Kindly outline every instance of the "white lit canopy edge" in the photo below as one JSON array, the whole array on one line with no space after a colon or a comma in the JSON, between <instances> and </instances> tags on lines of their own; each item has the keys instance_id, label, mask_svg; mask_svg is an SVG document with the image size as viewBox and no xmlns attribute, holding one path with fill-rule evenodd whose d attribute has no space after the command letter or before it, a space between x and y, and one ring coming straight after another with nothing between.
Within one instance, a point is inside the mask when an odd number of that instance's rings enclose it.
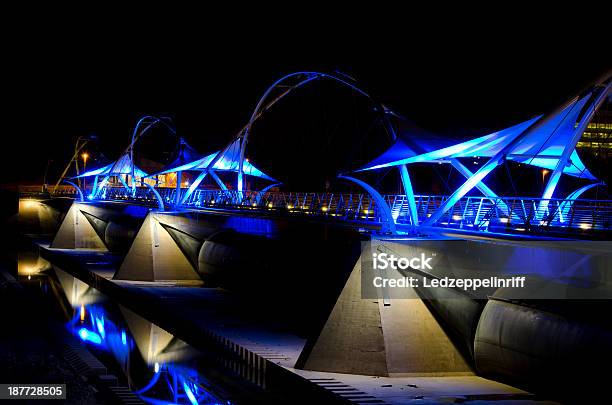
<instances>
[{"instance_id":1,"label":"white lit canopy edge","mask_svg":"<svg viewBox=\"0 0 612 405\"><path fill-rule=\"evenodd\" d=\"M150 175L139 168L131 162L129 153L125 153L122 157L115 162L102 167L91 170L73 178L95 177L102 176L106 179L112 176L118 176L123 183L122 175L133 175L138 178L151 177L176 172L181 172L190 170L203 172L208 170L237 172L239 164L238 159L240 152L240 146L238 141L235 141L230 148L224 151L222 155L217 159L212 168L208 167L221 151L216 152L195 160L178 166L172 165L161 171ZM243 164L244 174L272 181L277 181L264 173L246 160ZM94 189L101 189L105 184L96 185L95 184ZM91 194L95 195L95 191Z\"/></svg>"},{"instance_id":2,"label":"white lit canopy edge","mask_svg":"<svg viewBox=\"0 0 612 405\"><path fill-rule=\"evenodd\" d=\"M597 180L586 168L579 158L575 148L578 141L597 109L611 93L612 76L609 72L603 79L549 114L540 116L503 130L475 139L437 149L431 148L424 144L417 148L409 146L405 141L399 140L388 150L368 164L356 171L362 171L409 164L419 162L449 162L466 177L466 181L445 200L436 212L431 215L422 225L432 226L453 206L472 189L476 187L489 197L496 196L482 181L493 169L506 160L551 169L552 173L542 195L541 210L546 210L549 200L553 195L561 175L565 174L590 180ZM472 173L456 159L477 156L490 158L476 173Z\"/></svg>"},{"instance_id":3,"label":"white lit canopy edge","mask_svg":"<svg viewBox=\"0 0 612 405\"><path fill-rule=\"evenodd\" d=\"M108 165L88 171L77 176L74 178L79 178L94 177L94 184L91 193L88 197L90 199L94 198L99 193L103 190L112 176L116 176L118 179L126 189L130 190L130 188L122 176L132 176L142 178L146 177L148 174L133 164L129 153L124 153L117 161ZM99 176L103 176L103 180L99 182ZM135 182L134 178L131 182Z\"/></svg>"},{"instance_id":4,"label":"white lit canopy edge","mask_svg":"<svg viewBox=\"0 0 612 405\"><path fill-rule=\"evenodd\" d=\"M528 128L543 117L539 116L505 129L467 141L451 145L440 149L429 150L427 143L420 143L421 149L427 150L420 153L400 138L385 152L358 170L363 171L414 163L448 163L451 159L481 157L492 157L508 145L518 137ZM573 105L569 107L545 125L521 140L512 148L506 156L506 160L553 170L558 162L565 147L573 134L574 126L571 122L573 117L573 123L589 97L585 97L578 102L580 108L572 109ZM591 180L597 180L583 164L574 148L570 156L570 160L563 170L564 174ZM568 117L567 110L573 109L573 113Z\"/></svg>"},{"instance_id":5,"label":"white lit canopy edge","mask_svg":"<svg viewBox=\"0 0 612 405\"><path fill-rule=\"evenodd\" d=\"M182 171L192 170L197 171L207 170L212 161L216 158L219 153L223 153L210 169L218 171L225 171L238 172L239 166L239 161L240 147L239 140L235 140L231 146L224 151L218 151L193 161L177 167L173 167L150 175L148 177ZM275 182L275 179L262 172L247 160L243 162L244 173L248 175L261 178Z\"/></svg>"},{"instance_id":6,"label":"white lit canopy edge","mask_svg":"<svg viewBox=\"0 0 612 405\"><path fill-rule=\"evenodd\" d=\"M72 178L82 178L96 176L107 176L130 175L134 172L136 177L145 177L149 175L135 165L133 169L129 156L130 155L126 153L119 159L115 162L99 168L91 170L74 177Z\"/></svg>"},{"instance_id":7,"label":"white lit canopy edge","mask_svg":"<svg viewBox=\"0 0 612 405\"><path fill-rule=\"evenodd\" d=\"M200 173L191 184L183 195L177 187L177 193L174 200L176 204L187 202L196 189L209 173L222 190L227 190L227 186L218 176L215 172L239 172L241 167L240 162L241 155L240 148L240 139L236 139L231 144L221 151L218 151L188 163L168 168L157 173L149 175L149 177L176 172L178 175L184 171L200 171ZM253 165L247 159L243 159L242 168L244 174L275 182L276 180L264 173Z\"/></svg>"}]
</instances>

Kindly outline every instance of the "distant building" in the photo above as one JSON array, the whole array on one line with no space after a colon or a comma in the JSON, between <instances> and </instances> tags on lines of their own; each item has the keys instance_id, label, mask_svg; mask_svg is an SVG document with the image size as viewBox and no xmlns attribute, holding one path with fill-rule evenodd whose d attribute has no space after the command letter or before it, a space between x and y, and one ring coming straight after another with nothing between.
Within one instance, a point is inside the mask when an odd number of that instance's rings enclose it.
<instances>
[{"instance_id":1,"label":"distant building","mask_svg":"<svg viewBox=\"0 0 612 405\"><path fill-rule=\"evenodd\" d=\"M609 158L612 154L612 110L610 109L605 110L600 109L596 114L592 121L589 123L580 140L577 144L577 149L580 151L585 152L604 158Z\"/></svg>"}]
</instances>

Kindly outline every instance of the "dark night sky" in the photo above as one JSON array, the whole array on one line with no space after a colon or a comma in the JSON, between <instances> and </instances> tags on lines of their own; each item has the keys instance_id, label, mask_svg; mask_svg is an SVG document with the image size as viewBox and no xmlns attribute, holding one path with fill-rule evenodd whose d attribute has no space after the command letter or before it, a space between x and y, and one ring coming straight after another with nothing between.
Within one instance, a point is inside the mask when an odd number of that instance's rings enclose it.
<instances>
[{"instance_id":1,"label":"dark night sky","mask_svg":"<svg viewBox=\"0 0 612 405\"><path fill-rule=\"evenodd\" d=\"M247 27L231 39L229 34L235 27L221 29L203 28L207 22L184 29L172 29L157 20L131 36L113 33L113 20L91 27L84 23L74 28L42 30L33 38L11 43L4 58L7 70L3 95L8 102L3 111L4 168L0 184L41 181L47 159L53 159L52 172L65 164L75 136L95 133L103 140L102 148L113 159L125 147L137 118L143 114L164 114L172 116L179 132L201 152L210 152L224 143L245 123L260 95L271 82L282 75L297 70L341 70L354 76L369 91L390 107L428 129L453 134L482 134L517 122L553 107L612 66L609 40L604 33L591 30L586 35L588 42L581 50L553 30L540 38L523 29L523 35L508 36L508 27L492 25L481 30L470 30L458 24L435 40L432 26L426 31L398 29L391 33L363 23L356 27L336 27L335 33L302 30L289 33L286 26L275 26L256 33Z\"/></svg>"}]
</instances>

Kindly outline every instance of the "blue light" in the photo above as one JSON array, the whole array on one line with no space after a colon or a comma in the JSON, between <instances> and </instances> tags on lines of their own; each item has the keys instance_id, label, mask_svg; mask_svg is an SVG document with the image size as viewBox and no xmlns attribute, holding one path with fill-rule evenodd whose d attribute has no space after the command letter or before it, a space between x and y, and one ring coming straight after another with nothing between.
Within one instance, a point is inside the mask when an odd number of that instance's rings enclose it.
<instances>
[{"instance_id":1,"label":"blue light","mask_svg":"<svg viewBox=\"0 0 612 405\"><path fill-rule=\"evenodd\" d=\"M96 333L92 331L90 331L85 328L81 328L78 333L79 337L84 341L88 341L95 344L101 344L102 340L100 336Z\"/></svg>"},{"instance_id":2,"label":"blue light","mask_svg":"<svg viewBox=\"0 0 612 405\"><path fill-rule=\"evenodd\" d=\"M121 333L121 340L123 345L127 345L127 339L125 331L122 330Z\"/></svg>"},{"instance_id":3,"label":"blue light","mask_svg":"<svg viewBox=\"0 0 612 405\"><path fill-rule=\"evenodd\" d=\"M104 319L103 317L99 319L97 317L96 319L96 323L97 329L99 333L102 338L105 338L106 334L105 335L104 323Z\"/></svg>"},{"instance_id":4,"label":"blue light","mask_svg":"<svg viewBox=\"0 0 612 405\"><path fill-rule=\"evenodd\" d=\"M222 150L213 153L189 163L153 174L151 176L166 174L174 172L181 172L189 170L203 170L214 169L220 171L238 171L239 163L240 142L237 140L224 151L223 155L219 157L212 167L208 167ZM270 180L275 180L252 165L246 158L243 162L243 172L248 175L262 178Z\"/></svg>"},{"instance_id":5,"label":"blue light","mask_svg":"<svg viewBox=\"0 0 612 405\"><path fill-rule=\"evenodd\" d=\"M186 394L192 405L198 405L198 402L195 396L189 387L186 382L183 382L183 387Z\"/></svg>"}]
</instances>

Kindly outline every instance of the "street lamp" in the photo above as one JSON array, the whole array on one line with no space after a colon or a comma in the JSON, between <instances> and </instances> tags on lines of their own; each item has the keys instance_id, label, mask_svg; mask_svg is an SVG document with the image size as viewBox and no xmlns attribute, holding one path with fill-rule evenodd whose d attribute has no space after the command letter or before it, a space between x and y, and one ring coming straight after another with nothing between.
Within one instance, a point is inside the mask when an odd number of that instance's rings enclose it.
<instances>
[{"instance_id":1,"label":"street lamp","mask_svg":"<svg viewBox=\"0 0 612 405\"><path fill-rule=\"evenodd\" d=\"M83 160L84 164L83 165L83 170L84 174L86 172L86 168L87 160L89 156L88 153L84 152L81 156ZM86 187L86 179L87 178L83 177L83 188L85 191Z\"/></svg>"},{"instance_id":2,"label":"street lamp","mask_svg":"<svg viewBox=\"0 0 612 405\"><path fill-rule=\"evenodd\" d=\"M75 169L77 177L80 173L79 170L78 161L79 155L86 145L91 141L97 141L97 135L89 135L87 136L79 136L76 140L73 154L71 158L56 182L53 191L57 191L58 187L65 177L70 167L74 163L75 165ZM80 178L77 178L77 183L80 188L81 185Z\"/></svg>"},{"instance_id":3,"label":"street lamp","mask_svg":"<svg viewBox=\"0 0 612 405\"><path fill-rule=\"evenodd\" d=\"M543 169L542 172L542 182L544 185L546 175L548 174L549 170L545 169Z\"/></svg>"}]
</instances>

